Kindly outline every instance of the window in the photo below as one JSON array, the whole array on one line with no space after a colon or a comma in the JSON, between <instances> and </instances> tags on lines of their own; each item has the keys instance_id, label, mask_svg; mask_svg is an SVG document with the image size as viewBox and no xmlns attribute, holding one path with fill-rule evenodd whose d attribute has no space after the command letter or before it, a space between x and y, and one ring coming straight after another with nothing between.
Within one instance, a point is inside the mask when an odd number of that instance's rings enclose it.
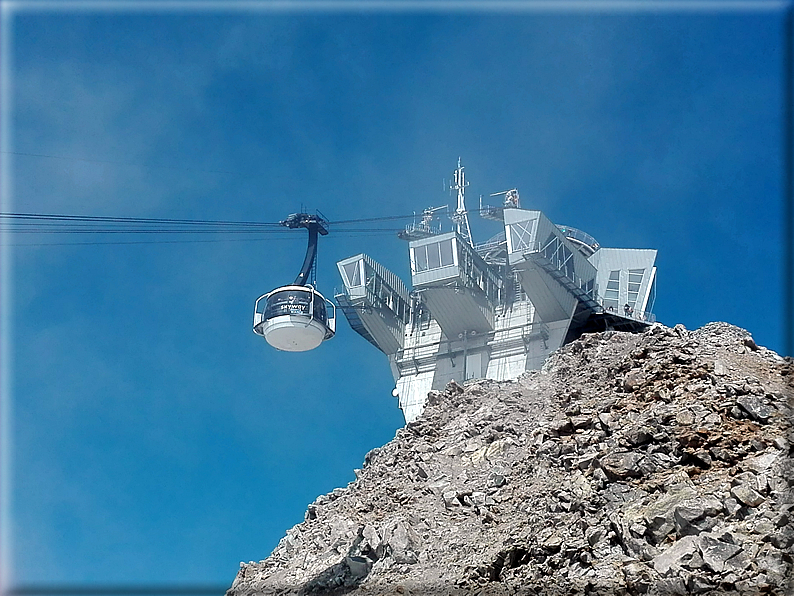
<instances>
[{"instance_id":1,"label":"window","mask_svg":"<svg viewBox=\"0 0 794 596\"><path fill-rule=\"evenodd\" d=\"M571 250L552 232L547 239L543 251L544 256L570 279L574 280L574 265Z\"/></svg>"},{"instance_id":2,"label":"window","mask_svg":"<svg viewBox=\"0 0 794 596\"><path fill-rule=\"evenodd\" d=\"M450 239L439 243L440 249L441 265L446 266L454 264L453 255L453 251L452 240Z\"/></svg>"},{"instance_id":3,"label":"window","mask_svg":"<svg viewBox=\"0 0 794 596\"><path fill-rule=\"evenodd\" d=\"M610 272L609 278L604 296L605 301L614 301L614 305L616 308L619 297L619 292L620 270L615 270Z\"/></svg>"},{"instance_id":4,"label":"window","mask_svg":"<svg viewBox=\"0 0 794 596\"><path fill-rule=\"evenodd\" d=\"M518 252L523 249L531 247L531 243L534 220L536 219L531 219L523 222L519 222L508 225L510 233L511 246L512 252Z\"/></svg>"},{"instance_id":5,"label":"window","mask_svg":"<svg viewBox=\"0 0 794 596\"><path fill-rule=\"evenodd\" d=\"M428 268L427 255L426 246L423 246L414 248L415 263L416 271L419 272L426 271Z\"/></svg>"},{"instance_id":6,"label":"window","mask_svg":"<svg viewBox=\"0 0 794 596\"><path fill-rule=\"evenodd\" d=\"M350 287L354 287L363 285L360 272L360 261L355 261L357 262L347 264L343 266Z\"/></svg>"},{"instance_id":7,"label":"window","mask_svg":"<svg viewBox=\"0 0 794 596\"><path fill-rule=\"evenodd\" d=\"M448 239L443 241L415 247L413 247L415 272L420 272L441 267L454 265L452 239Z\"/></svg>"},{"instance_id":8,"label":"window","mask_svg":"<svg viewBox=\"0 0 794 596\"><path fill-rule=\"evenodd\" d=\"M439 244L429 244L431 245L426 245L428 265L428 269L435 269L441 267L440 253L440 249Z\"/></svg>"},{"instance_id":9,"label":"window","mask_svg":"<svg viewBox=\"0 0 794 596\"><path fill-rule=\"evenodd\" d=\"M629 272L628 295L628 302L633 309L638 297L645 269L631 269Z\"/></svg>"}]
</instances>

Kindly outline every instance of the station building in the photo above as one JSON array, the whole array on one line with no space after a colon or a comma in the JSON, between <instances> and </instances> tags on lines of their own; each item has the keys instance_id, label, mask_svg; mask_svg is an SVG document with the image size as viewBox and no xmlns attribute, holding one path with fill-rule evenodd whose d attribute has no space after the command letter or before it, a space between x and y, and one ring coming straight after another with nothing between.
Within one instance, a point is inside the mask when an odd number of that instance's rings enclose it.
<instances>
[{"instance_id":1,"label":"station building","mask_svg":"<svg viewBox=\"0 0 794 596\"><path fill-rule=\"evenodd\" d=\"M416 419L423 410L429 390L442 390L451 379L461 383L476 378L510 380L529 370L539 369L550 353L584 333L611 329L637 331L655 322L652 306L655 293L657 250L605 248L583 231L551 222L541 211L520 209L517 190L507 192L504 206L480 209L481 215L502 222L505 230L479 246L471 242L462 194L463 180L461 165L456 172L459 194L457 230L441 234L428 225L409 226L401 236L407 240L411 272L410 289L399 277L363 253L337 262L344 289L334 298L353 329L387 356L396 385L393 393L408 423Z\"/></svg>"}]
</instances>

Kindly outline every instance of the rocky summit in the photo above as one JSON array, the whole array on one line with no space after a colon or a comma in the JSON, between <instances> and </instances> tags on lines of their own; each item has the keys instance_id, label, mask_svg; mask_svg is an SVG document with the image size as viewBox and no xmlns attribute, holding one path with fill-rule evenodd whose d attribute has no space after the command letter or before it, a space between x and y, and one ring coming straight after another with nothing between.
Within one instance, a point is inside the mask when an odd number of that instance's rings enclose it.
<instances>
[{"instance_id":1,"label":"rocky summit","mask_svg":"<svg viewBox=\"0 0 794 596\"><path fill-rule=\"evenodd\" d=\"M638 335L610 331L585 335L552 354L544 367L510 382L478 380L431 393L423 416L398 431L392 442L368 453L355 481L310 503L303 522L290 529L266 561L243 563L226 596L281 595L492 595L545 594L554 595L793 594L791 548L794 543L794 468L791 457L794 362L756 344L746 331L724 323L713 323L693 332L657 324Z\"/></svg>"}]
</instances>

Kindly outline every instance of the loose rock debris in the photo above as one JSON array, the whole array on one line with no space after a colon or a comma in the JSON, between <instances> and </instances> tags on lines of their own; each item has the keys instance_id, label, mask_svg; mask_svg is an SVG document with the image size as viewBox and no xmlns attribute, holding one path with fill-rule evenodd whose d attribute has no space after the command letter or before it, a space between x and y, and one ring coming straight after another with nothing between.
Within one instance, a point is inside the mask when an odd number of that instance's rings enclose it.
<instances>
[{"instance_id":1,"label":"loose rock debris","mask_svg":"<svg viewBox=\"0 0 794 596\"><path fill-rule=\"evenodd\" d=\"M693 332L656 324L641 334L607 332L585 335L551 355L545 366L512 382L472 381L463 386L451 382L443 392L431 392L423 417L399 430L393 441L368 453L354 483L317 498L307 509L305 521L290 529L267 560L243 564L226 596L281 595L565 595L793 594L791 549L794 542L794 467L792 463L792 389L794 362L756 344L745 330L723 323L712 323Z\"/></svg>"}]
</instances>

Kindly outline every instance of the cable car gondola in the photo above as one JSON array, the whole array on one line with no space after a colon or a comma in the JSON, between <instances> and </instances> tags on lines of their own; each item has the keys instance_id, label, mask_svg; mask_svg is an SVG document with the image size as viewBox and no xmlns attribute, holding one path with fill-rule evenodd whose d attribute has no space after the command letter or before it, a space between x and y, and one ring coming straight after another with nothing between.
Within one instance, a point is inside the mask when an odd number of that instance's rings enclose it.
<instances>
[{"instance_id":1,"label":"cable car gondola","mask_svg":"<svg viewBox=\"0 0 794 596\"><path fill-rule=\"evenodd\" d=\"M313 271L317 250L318 234L328 235L327 222L321 216L302 213L292 214L280 224L290 228L306 228L309 233L308 245L302 269L293 284L277 288L257 299L255 303L253 331L266 339L269 344L278 350L294 352L308 351L317 347L324 341L334 337L336 324L335 305L325 297L308 281Z\"/></svg>"}]
</instances>

